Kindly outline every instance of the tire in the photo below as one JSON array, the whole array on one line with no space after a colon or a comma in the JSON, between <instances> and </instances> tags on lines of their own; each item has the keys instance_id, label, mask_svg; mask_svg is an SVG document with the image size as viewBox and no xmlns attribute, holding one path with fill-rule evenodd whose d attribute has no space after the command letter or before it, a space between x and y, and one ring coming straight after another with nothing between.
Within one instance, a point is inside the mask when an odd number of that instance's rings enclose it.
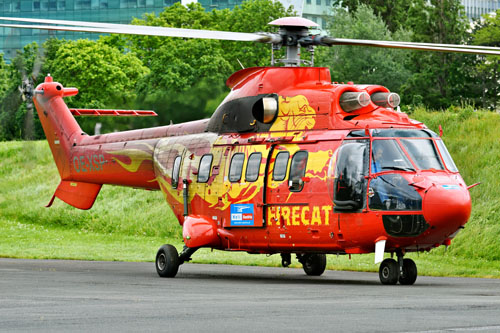
<instances>
[{"instance_id":1,"label":"tire","mask_svg":"<svg viewBox=\"0 0 500 333\"><path fill-rule=\"evenodd\" d=\"M179 265L179 256L177 251L175 247L169 244L164 244L157 252L155 264L157 272L160 277L166 277L171 278L175 277L178 271Z\"/></svg>"},{"instance_id":2,"label":"tire","mask_svg":"<svg viewBox=\"0 0 500 333\"><path fill-rule=\"evenodd\" d=\"M304 254L301 261L304 270L307 275L312 276L318 276L322 275L326 268L326 264L327 262L325 254Z\"/></svg>"},{"instance_id":3,"label":"tire","mask_svg":"<svg viewBox=\"0 0 500 333\"><path fill-rule=\"evenodd\" d=\"M379 268L379 274L380 282L385 285L394 285L398 282L399 274L399 266L397 262L393 259L385 259L381 264Z\"/></svg>"},{"instance_id":4,"label":"tire","mask_svg":"<svg viewBox=\"0 0 500 333\"><path fill-rule=\"evenodd\" d=\"M418 273L417 272L417 268L415 262L411 259L407 258L409 259L404 259L403 262L402 274L399 278L399 281L401 285L413 285L415 282L417 278Z\"/></svg>"}]
</instances>

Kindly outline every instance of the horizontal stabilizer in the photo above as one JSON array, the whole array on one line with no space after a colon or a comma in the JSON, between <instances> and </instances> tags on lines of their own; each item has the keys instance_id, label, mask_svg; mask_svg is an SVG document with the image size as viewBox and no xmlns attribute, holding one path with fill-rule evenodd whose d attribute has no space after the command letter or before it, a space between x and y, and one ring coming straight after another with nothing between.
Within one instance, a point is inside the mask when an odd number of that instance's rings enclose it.
<instances>
[{"instance_id":1,"label":"horizontal stabilizer","mask_svg":"<svg viewBox=\"0 0 500 333\"><path fill-rule=\"evenodd\" d=\"M157 116L156 112L149 110L124 110L102 109L69 109L74 116Z\"/></svg>"},{"instance_id":2,"label":"horizontal stabilizer","mask_svg":"<svg viewBox=\"0 0 500 333\"><path fill-rule=\"evenodd\" d=\"M84 210L90 209L93 205L98 194L103 184L97 184L73 181L61 181L55 192L54 196L51 201L46 207L50 207L53 202L55 196L70 205L76 208Z\"/></svg>"}]
</instances>

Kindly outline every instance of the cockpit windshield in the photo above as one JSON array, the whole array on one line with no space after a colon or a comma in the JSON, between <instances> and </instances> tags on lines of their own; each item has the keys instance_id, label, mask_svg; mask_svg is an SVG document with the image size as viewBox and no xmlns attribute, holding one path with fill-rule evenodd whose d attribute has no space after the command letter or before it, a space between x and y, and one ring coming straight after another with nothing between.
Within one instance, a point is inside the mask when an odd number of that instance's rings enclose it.
<instances>
[{"instance_id":1,"label":"cockpit windshield","mask_svg":"<svg viewBox=\"0 0 500 333\"><path fill-rule=\"evenodd\" d=\"M413 171L415 170L401 148L395 140L374 140L372 144L372 154L371 173L375 173L390 170Z\"/></svg>"},{"instance_id":2,"label":"cockpit windshield","mask_svg":"<svg viewBox=\"0 0 500 333\"><path fill-rule=\"evenodd\" d=\"M419 169L424 170L434 169L437 170L444 170L443 164L442 164L433 141L428 139L401 139L400 141L410 156L410 157Z\"/></svg>"}]
</instances>

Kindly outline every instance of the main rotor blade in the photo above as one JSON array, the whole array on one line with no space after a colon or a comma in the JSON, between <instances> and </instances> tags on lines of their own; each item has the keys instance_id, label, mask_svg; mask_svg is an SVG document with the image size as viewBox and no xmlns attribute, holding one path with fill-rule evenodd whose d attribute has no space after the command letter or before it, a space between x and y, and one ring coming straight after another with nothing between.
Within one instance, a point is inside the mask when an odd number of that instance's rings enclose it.
<instances>
[{"instance_id":1,"label":"main rotor blade","mask_svg":"<svg viewBox=\"0 0 500 333\"><path fill-rule=\"evenodd\" d=\"M486 49L481 47L477 48L473 46L470 48L464 45L440 44L445 46L435 46L434 44L426 43L398 42L388 41L366 40L348 39L328 37L322 37L321 42L327 45L354 45L374 47L387 48L409 49L414 50L449 52L473 54L492 55L500 55L500 48L493 48L487 47Z\"/></svg>"},{"instance_id":2,"label":"main rotor blade","mask_svg":"<svg viewBox=\"0 0 500 333\"><path fill-rule=\"evenodd\" d=\"M89 32L94 33L107 33L154 36L189 38L211 39L218 40L245 41L262 42L266 43L274 41L278 37L271 34L263 34L234 32L205 30L174 28L152 26L148 26L91 22L77 22L58 20L15 18L0 17L0 20L16 21L34 23L42 23L42 25L4 24L0 24L2 27L35 29L65 31ZM45 24L62 24L60 25L47 25Z\"/></svg>"},{"instance_id":3,"label":"main rotor blade","mask_svg":"<svg viewBox=\"0 0 500 333\"><path fill-rule=\"evenodd\" d=\"M407 42L393 41L387 41L390 43L402 44L407 45L411 45L430 46L435 47L456 48L464 49L479 50L485 50L500 51L500 47L495 47L476 45L454 44L450 44L428 43Z\"/></svg>"}]
</instances>

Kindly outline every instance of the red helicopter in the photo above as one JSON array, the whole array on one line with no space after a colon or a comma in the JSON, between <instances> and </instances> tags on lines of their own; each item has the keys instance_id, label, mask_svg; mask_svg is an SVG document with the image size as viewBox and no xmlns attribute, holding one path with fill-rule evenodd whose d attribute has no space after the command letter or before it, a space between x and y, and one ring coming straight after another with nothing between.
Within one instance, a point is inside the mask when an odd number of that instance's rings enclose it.
<instances>
[{"instance_id":1,"label":"red helicopter","mask_svg":"<svg viewBox=\"0 0 500 333\"><path fill-rule=\"evenodd\" d=\"M39 25L2 24L9 27L235 40L271 43L274 50L286 47L286 59L272 59L270 67L247 68L234 73L226 82L231 91L210 118L181 124L91 136L83 133L73 115L89 114L142 115L152 113L137 111L69 109L62 98L78 94L77 88L66 88L49 77L33 91L33 99L61 178L50 205L56 197L79 209L91 209L103 183L162 191L182 227L185 246L180 254L174 246L166 244L156 254L156 270L161 277L175 277L180 266L200 248L247 252L251 254L281 254L283 267L289 266L294 253L307 275L320 276L326 268L326 254L361 254L375 252L375 263L381 262L379 273L381 283L411 285L417 280L417 267L413 260L404 257L407 252L428 251L441 245L448 245L469 219L471 209L470 186L466 185L439 135L398 110L400 97L381 85L332 84L328 68L313 67L313 58L306 62L299 57L301 46L312 52L315 46L352 45L500 55L500 49L474 46L342 39L310 34L309 29L318 25L303 18L287 17L269 23L280 27L278 33L241 33L85 22L12 18L0 18L6 20L23 21ZM279 61L284 67L274 67ZM383 259L386 252L392 257Z\"/></svg>"}]
</instances>

